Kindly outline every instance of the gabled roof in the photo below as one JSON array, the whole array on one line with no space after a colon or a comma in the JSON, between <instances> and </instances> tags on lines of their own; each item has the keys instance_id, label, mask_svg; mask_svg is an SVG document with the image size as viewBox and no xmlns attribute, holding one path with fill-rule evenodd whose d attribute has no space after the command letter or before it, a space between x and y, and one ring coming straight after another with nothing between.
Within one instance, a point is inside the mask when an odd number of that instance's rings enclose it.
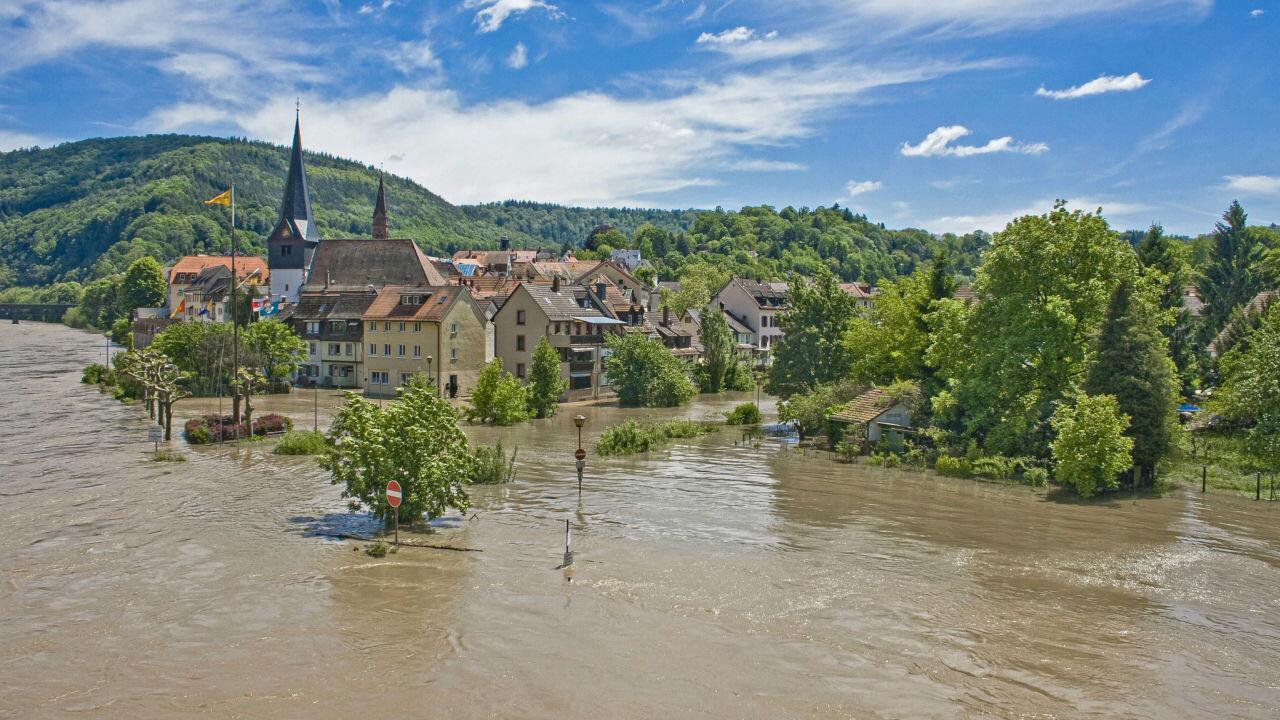
<instances>
[{"instance_id":1,"label":"gabled roof","mask_svg":"<svg viewBox=\"0 0 1280 720\"><path fill-rule=\"evenodd\" d=\"M565 264L577 266L590 265L584 270L577 268L575 282L583 282L584 278L593 277L600 274L606 267L620 274L625 281L637 287L645 287L644 283L637 279L621 264L612 260L601 260L594 263L575 262Z\"/></svg>"},{"instance_id":2,"label":"gabled roof","mask_svg":"<svg viewBox=\"0 0 1280 720\"><path fill-rule=\"evenodd\" d=\"M830 420L849 423L864 423L872 421L897 404L885 391L879 388L872 388L848 403L838 412L830 416Z\"/></svg>"},{"instance_id":3,"label":"gabled roof","mask_svg":"<svg viewBox=\"0 0 1280 720\"><path fill-rule=\"evenodd\" d=\"M378 296L372 292L336 292L316 291L308 292L304 290L300 295L298 302L292 310L291 319L302 321L347 320L359 320L370 305Z\"/></svg>"},{"instance_id":4,"label":"gabled roof","mask_svg":"<svg viewBox=\"0 0 1280 720\"><path fill-rule=\"evenodd\" d=\"M1259 292L1250 302L1242 307L1242 316L1247 317L1264 313L1268 307L1280 297L1280 289ZM1216 357L1218 353L1218 348L1226 337L1232 333L1235 329L1237 317L1232 317L1206 349L1210 355Z\"/></svg>"},{"instance_id":5,"label":"gabled roof","mask_svg":"<svg viewBox=\"0 0 1280 720\"><path fill-rule=\"evenodd\" d=\"M608 317L595 305L586 289L579 286L562 286L559 292L554 292L549 284L522 283L511 294L526 292L532 297L538 306L547 316L550 321L561 322L583 317ZM509 306L510 302L504 302L495 315L500 314ZM583 307L580 302L585 299L587 307Z\"/></svg>"},{"instance_id":6,"label":"gabled roof","mask_svg":"<svg viewBox=\"0 0 1280 720\"><path fill-rule=\"evenodd\" d=\"M177 276L188 274L197 274L206 268L214 266L221 266L229 269L231 264L232 256L219 256L195 255L180 257L169 270L168 280L169 284L175 284ZM255 281L267 282L269 278L269 272L267 262L261 257L237 255L235 258L236 272L242 282L252 276Z\"/></svg>"},{"instance_id":7,"label":"gabled roof","mask_svg":"<svg viewBox=\"0 0 1280 720\"><path fill-rule=\"evenodd\" d=\"M465 301L470 294L466 288L458 285L438 286L387 286L380 291L377 297L364 312L363 319L439 322L459 300ZM403 296L418 296L422 298L421 304L409 305L400 303Z\"/></svg>"},{"instance_id":8,"label":"gabled roof","mask_svg":"<svg viewBox=\"0 0 1280 720\"><path fill-rule=\"evenodd\" d=\"M721 292L731 286L737 286L745 292L761 307L784 307L786 302L785 295L787 288L786 283L763 283L751 279L737 278L731 278Z\"/></svg>"},{"instance_id":9,"label":"gabled roof","mask_svg":"<svg viewBox=\"0 0 1280 720\"><path fill-rule=\"evenodd\" d=\"M428 258L411 239L327 239L319 242L304 290L320 290L327 286L330 290L380 288L389 285L443 285L448 284Z\"/></svg>"},{"instance_id":10,"label":"gabled roof","mask_svg":"<svg viewBox=\"0 0 1280 720\"><path fill-rule=\"evenodd\" d=\"M870 288L862 283L851 282L847 283L840 283L838 286L842 291L854 298L860 300L865 300L871 298Z\"/></svg>"}]
</instances>

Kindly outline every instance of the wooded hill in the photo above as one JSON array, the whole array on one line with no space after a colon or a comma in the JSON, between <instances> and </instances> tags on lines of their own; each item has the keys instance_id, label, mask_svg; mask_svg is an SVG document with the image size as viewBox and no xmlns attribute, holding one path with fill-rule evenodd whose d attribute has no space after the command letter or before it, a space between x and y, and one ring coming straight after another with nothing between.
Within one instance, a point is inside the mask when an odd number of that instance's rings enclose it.
<instances>
[{"instance_id":1,"label":"wooded hill","mask_svg":"<svg viewBox=\"0 0 1280 720\"><path fill-rule=\"evenodd\" d=\"M233 177L237 188L237 235L246 253L264 253L264 239L276 223L288 158L288 148L262 142L183 135L156 135L88 140L0 154L0 287L47 285L66 281L86 282L120 273L135 259L148 254L164 264L186 253L228 253L227 209L202 203L222 191ZM658 261L654 273L665 280L676 277L690 254L712 253L724 272L778 278L795 269L807 274L824 264L845 280L871 280L909 272L928 255L929 234L920 230L890 230L844 208L745 208L740 211L659 210L634 208L577 208L523 201L455 207L412 180L389 175L386 186L393 236L414 238L428 253L449 254L459 248L496 248L501 235L509 236L514 247L595 247L593 232L604 226L617 230L600 239L600 250L633 245L637 229L649 229L645 255ZM315 219L324 237L368 236L377 179L376 168L319 153L306 153L306 163ZM971 269L988 238L979 233L946 240L960 271ZM651 232L660 229L669 243Z\"/></svg>"}]
</instances>

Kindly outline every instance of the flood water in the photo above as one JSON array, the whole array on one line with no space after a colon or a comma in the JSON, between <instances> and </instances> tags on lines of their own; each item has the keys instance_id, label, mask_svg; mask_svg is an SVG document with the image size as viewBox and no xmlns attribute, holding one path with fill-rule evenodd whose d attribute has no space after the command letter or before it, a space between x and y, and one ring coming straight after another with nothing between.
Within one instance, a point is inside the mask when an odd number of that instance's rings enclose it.
<instances>
[{"instance_id":1,"label":"flood water","mask_svg":"<svg viewBox=\"0 0 1280 720\"><path fill-rule=\"evenodd\" d=\"M591 406L512 429L466 429L475 440L519 446L517 483L474 490L474 518L447 518L430 540L481 552L410 549L374 560L330 534L368 529L309 458L275 458L266 444L188 449L186 464L151 461L144 414L79 383L80 368L104 356L103 339L55 325L0 325L0 371L7 399L0 437L0 718L242 718L445 717L625 718L1276 717L1280 715L1280 505L1178 488L1162 498L1083 505L1055 499L1040 491L838 464L770 442L737 445L730 429L644 456L590 459L581 500L572 470L573 412L587 415L587 442L612 421L646 413ZM257 413L283 410L309 428L317 400L323 427L335 396L303 394L260 401ZM560 571L564 519L572 521L577 562ZM696 417L729 407L727 399L667 413ZM177 414L183 420L211 401L183 401Z\"/></svg>"}]
</instances>

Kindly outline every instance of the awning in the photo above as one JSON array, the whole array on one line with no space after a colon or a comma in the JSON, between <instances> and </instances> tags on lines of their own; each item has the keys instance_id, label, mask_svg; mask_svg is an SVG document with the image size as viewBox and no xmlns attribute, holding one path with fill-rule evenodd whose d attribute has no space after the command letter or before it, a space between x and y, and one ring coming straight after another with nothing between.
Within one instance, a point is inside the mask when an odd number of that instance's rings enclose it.
<instances>
[{"instance_id":1,"label":"awning","mask_svg":"<svg viewBox=\"0 0 1280 720\"><path fill-rule=\"evenodd\" d=\"M624 321L612 318L601 316L587 316L585 317L574 317L571 319L595 325L622 325L626 324Z\"/></svg>"}]
</instances>

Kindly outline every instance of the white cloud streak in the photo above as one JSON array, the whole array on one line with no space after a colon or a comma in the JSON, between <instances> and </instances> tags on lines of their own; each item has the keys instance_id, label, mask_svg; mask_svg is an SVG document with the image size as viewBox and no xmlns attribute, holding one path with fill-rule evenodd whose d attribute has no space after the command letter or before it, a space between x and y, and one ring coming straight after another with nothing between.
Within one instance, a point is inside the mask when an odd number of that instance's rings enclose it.
<instances>
[{"instance_id":1,"label":"white cloud streak","mask_svg":"<svg viewBox=\"0 0 1280 720\"><path fill-rule=\"evenodd\" d=\"M1137 71L1124 76L1115 76L1101 75L1097 78L1081 85L1075 86L1062 90L1049 90L1042 86L1036 91L1035 95L1058 100L1066 100L1107 93L1133 91L1141 88L1150 83L1150 79L1142 77Z\"/></svg>"},{"instance_id":2,"label":"white cloud streak","mask_svg":"<svg viewBox=\"0 0 1280 720\"><path fill-rule=\"evenodd\" d=\"M846 190L849 197L854 198L860 195L878 190L882 187L882 182L878 181L860 181L850 180L846 185Z\"/></svg>"},{"instance_id":3,"label":"white cloud streak","mask_svg":"<svg viewBox=\"0 0 1280 720\"><path fill-rule=\"evenodd\" d=\"M1233 191L1251 195L1257 195L1280 196L1280 176L1256 175L1232 175L1224 177L1225 188Z\"/></svg>"},{"instance_id":4,"label":"white cloud streak","mask_svg":"<svg viewBox=\"0 0 1280 720\"><path fill-rule=\"evenodd\" d=\"M557 6L548 3L543 0L466 0L464 7L470 9L478 9L474 17L474 22L479 26L478 33L489 33L498 30L508 19L525 13L534 9L545 10L552 19L563 17Z\"/></svg>"},{"instance_id":5,"label":"white cloud streak","mask_svg":"<svg viewBox=\"0 0 1280 720\"><path fill-rule=\"evenodd\" d=\"M512 51L508 56L506 60L506 64L509 68L516 69L522 69L528 65L528 56L526 46L521 42L517 42Z\"/></svg>"},{"instance_id":6,"label":"white cloud streak","mask_svg":"<svg viewBox=\"0 0 1280 720\"><path fill-rule=\"evenodd\" d=\"M939 127L930 133L918 144L903 143L900 149L902 155L910 157L934 157L941 156L964 157L996 153L1005 153L1040 154L1049 150L1048 145L1043 143L1024 143L1016 141L1010 136L993 139L984 145L978 146L954 145L953 141L971 134L970 130L963 126L955 125Z\"/></svg>"},{"instance_id":7,"label":"white cloud streak","mask_svg":"<svg viewBox=\"0 0 1280 720\"><path fill-rule=\"evenodd\" d=\"M921 226L935 233L948 233L963 234L977 230L996 232L1003 230L1008 223L1017 218L1028 215L1040 215L1048 212L1053 208L1054 200L1042 199L1029 204L1023 208L977 215L945 216L922 222ZM1093 212L1101 208L1107 219L1140 217L1151 210L1150 206L1144 204L1118 201L1100 201L1084 198L1067 200L1068 209Z\"/></svg>"},{"instance_id":8,"label":"white cloud streak","mask_svg":"<svg viewBox=\"0 0 1280 720\"><path fill-rule=\"evenodd\" d=\"M1162 15L1188 15L1202 18L1213 8L1213 0L1072 0L1066 3L1059 0L822 0L831 15L856 23L880 21L897 30L930 29L941 34L985 34L1030 27L1043 27L1074 19L1108 15L1141 13L1145 16Z\"/></svg>"},{"instance_id":9,"label":"white cloud streak","mask_svg":"<svg viewBox=\"0 0 1280 720\"><path fill-rule=\"evenodd\" d=\"M961 65L933 64L909 67L823 66L802 70L783 68L672 87L666 96L630 98L586 91L539 103L511 100L469 106L447 88L395 86L389 92L326 100L311 100L303 117L304 142L310 148L373 163L401 155L399 162L388 162L388 169L412 178L457 203L532 197L556 203L591 205L652 205L657 194L717 183L713 174L721 169L788 170L793 166L743 158L743 153L786 145L813 135L822 120L836 110L862 101L860 96L873 89L928 80L967 68ZM293 116L291 99L275 97L231 117L249 136L287 141ZM156 130L182 130L185 119L179 111L156 114Z\"/></svg>"},{"instance_id":10,"label":"white cloud streak","mask_svg":"<svg viewBox=\"0 0 1280 720\"><path fill-rule=\"evenodd\" d=\"M781 37L777 31L760 34L744 26L739 26L716 33L702 32L695 42L695 47L699 49L720 52L739 62L753 62L788 57L816 52L827 47L827 43L816 37Z\"/></svg>"}]
</instances>

